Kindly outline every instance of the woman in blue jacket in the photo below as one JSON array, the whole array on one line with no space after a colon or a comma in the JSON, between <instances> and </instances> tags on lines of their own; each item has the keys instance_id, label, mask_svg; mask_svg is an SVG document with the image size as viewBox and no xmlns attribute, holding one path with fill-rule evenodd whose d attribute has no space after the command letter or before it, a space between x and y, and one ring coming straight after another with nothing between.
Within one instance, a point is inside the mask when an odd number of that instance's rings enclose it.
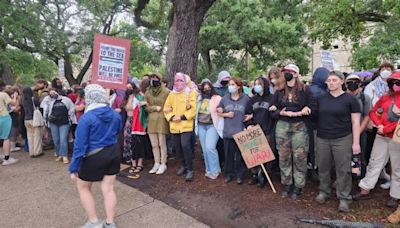
<instances>
[{"instance_id":1,"label":"woman in blue jacket","mask_svg":"<svg viewBox=\"0 0 400 228\"><path fill-rule=\"evenodd\" d=\"M90 84L85 89L85 97L86 107L84 115L81 117L76 132L76 137L74 143L74 150L71 163L69 169L72 181L76 181L82 204L86 211L88 218L88 222L82 227L116 227L113 221L116 205L116 195L114 191L114 184L116 176L120 169L120 148L117 142L118 134L122 128L122 121L119 114L109 107L108 100L104 88L96 84ZM95 208L95 203L91 189L92 183L97 181L101 181L101 185L107 218L103 223L98 219Z\"/></svg>"}]
</instances>

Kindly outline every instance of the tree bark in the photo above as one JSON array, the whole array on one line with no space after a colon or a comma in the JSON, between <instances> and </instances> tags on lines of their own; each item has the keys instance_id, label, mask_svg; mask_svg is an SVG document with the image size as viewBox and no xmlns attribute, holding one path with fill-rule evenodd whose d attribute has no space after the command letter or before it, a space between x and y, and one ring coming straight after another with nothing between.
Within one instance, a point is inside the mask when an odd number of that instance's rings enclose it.
<instances>
[{"instance_id":1,"label":"tree bark","mask_svg":"<svg viewBox=\"0 0 400 228\"><path fill-rule=\"evenodd\" d=\"M210 50L205 50L207 51L202 51L201 54L203 60L207 70L207 76L210 77L211 77L212 71L212 63L210 54Z\"/></svg>"},{"instance_id":2,"label":"tree bark","mask_svg":"<svg viewBox=\"0 0 400 228\"><path fill-rule=\"evenodd\" d=\"M69 55L65 55L64 58L64 71L65 77L70 85L71 86L78 83L77 79L73 76L73 70L71 60Z\"/></svg>"},{"instance_id":3,"label":"tree bark","mask_svg":"<svg viewBox=\"0 0 400 228\"><path fill-rule=\"evenodd\" d=\"M14 79L11 65L10 65L6 63L0 63L0 80L1 80L7 85L13 85L14 83Z\"/></svg>"},{"instance_id":4,"label":"tree bark","mask_svg":"<svg viewBox=\"0 0 400 228\"><path fill-rule=\"evenodd\" d=\"M168 43L166 57L166 66L167 78L171 83L176 72L182 72L189 75L194 81L197 77L198 49L198 41L199 31L205 15L208 10L214 2L216 0L172 0L173 6L173 17L168 36Z\"/></svg>"}]
</instances>

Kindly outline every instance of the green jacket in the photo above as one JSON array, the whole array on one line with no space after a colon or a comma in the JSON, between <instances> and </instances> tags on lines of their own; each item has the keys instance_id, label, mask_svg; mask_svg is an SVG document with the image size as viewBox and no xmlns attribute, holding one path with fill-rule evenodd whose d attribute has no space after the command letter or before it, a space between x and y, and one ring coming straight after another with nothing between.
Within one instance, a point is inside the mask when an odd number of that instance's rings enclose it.
<instances>
[{"instance_id":1,"label":"green jacket","mask_svg":"<svg viewBox=\"0 0 400 228\"><path fill-rule=\"evenodd\" d=\"M163 112L164 104L170 92L171 91L163 86L157 88L149 87L145 94L145 100L147 103L145 109L148 114L147 122L148 120L147 130L148 134L156 134L154 133L169 134L169 127L168 123L165 118ZM156 108L158 106L162 107L158 113Z\"/></svg>"}]
</instances>

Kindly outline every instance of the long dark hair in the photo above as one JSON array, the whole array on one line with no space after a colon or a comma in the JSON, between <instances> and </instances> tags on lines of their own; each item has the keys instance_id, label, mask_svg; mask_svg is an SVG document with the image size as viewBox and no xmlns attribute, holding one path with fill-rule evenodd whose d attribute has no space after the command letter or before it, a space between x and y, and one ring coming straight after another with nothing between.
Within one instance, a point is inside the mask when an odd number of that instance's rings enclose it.
<instances>
[{"instance_id":1,"label":"long dark hair","mask_svg":"<svg viewBox=\"0 0 400 228\"><path fill-rule=\"evenodd\" d=\"M132 89L127 89L125 92L124 98L122 103L121 104L121 108L124 108L125 110L125 107L129 99L129 96L132 95L136 96L140 91L139 90L135 83L130 83L132 87Z\"/></svg>"},{"instance_id":2,"label":"long dark hair","mask_svg":"<svg viewBox=\"0 0 400 228\"><path fill-rule=\"evenodd\" d=\"M291 91L289 91L289 87L286 81L285 85L284 90L283 100L288 100L290 92L292 95L292 102L297 101L300 91L304 91L305 89L305 84L299 80L298 76L295 81L295 83L294 87L292 87Z\"/></svg>"},{"instance_id":3,"label":"long dark hair","mask_svg":"<svg viewBox=\"0 0 400 228\"><path fill-rule=\"evenodd\" d=\"M218 94L215 90L211 82L206 81L204 82L200 85L200 89L202 96L204 92L204 88L206 84L207 85L210 87L211 91L211 96L218 95Z\"/></svg>"}]
</instances>

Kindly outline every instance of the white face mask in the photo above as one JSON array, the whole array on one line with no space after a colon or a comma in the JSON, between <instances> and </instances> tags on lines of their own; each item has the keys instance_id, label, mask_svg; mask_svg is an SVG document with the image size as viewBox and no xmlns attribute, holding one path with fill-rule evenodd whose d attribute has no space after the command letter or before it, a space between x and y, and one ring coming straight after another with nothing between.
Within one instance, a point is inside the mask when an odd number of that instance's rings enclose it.
<instances>
[{"instance_id":1,"label":"white face mask","mask_svg":"<svg viewBox=\"0 0 400 228\"><path fill-rule=\"evenodd\" d=\"M388 70L384 70L380 72L380 75L383 79L387 79L392 73L392 72Z\"/></svg>"}]
</instances>

